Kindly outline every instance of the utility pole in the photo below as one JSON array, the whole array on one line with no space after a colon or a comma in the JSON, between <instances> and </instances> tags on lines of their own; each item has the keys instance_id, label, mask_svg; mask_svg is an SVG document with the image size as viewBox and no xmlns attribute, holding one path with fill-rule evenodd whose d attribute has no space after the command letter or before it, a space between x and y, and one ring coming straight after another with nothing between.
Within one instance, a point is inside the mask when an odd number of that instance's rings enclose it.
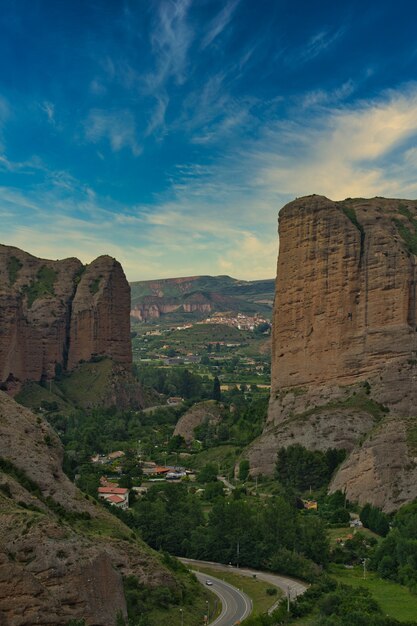
<instances>
[{"instance_id":1,"label":"utility pole","mask_svg":"<svg viewBox=\"0 0 417 626\"><path fill-rule=\"evenodd\" d=\"M184 609L180 608L181 622L181 626L183 626L184 623L183 618L183 610Z\"/></svg>"},{"instance_id":2,"label":"utility pole","mask_svg":"<svg viewBox=\"0 0 417 626\"><path fill-rule=\"evenodd\" d=\"M367 578L366 577L366 563L367 559L365 557L363 560L363 579Z\"/></svg>"},{"instance_id":3,"label":"utility pole","mask_svg":"<svg viewBox=\"0 0 417 626\"><path fill-rule=\"evenodd\" d=\"M237 568L239 568L240 552L240 548L239 539L237 542Z\"/></svg>"},{"instance_id":4,"label":"utility pole","mask_svg":"<svg viewBox=\"0 0 417 626\"><path fill-rule=\"evenodd\" d=\"M291 594L290 587L288 584L287 589L287 612L290 613L290 608Z\"/></svg>"}]
</instances>

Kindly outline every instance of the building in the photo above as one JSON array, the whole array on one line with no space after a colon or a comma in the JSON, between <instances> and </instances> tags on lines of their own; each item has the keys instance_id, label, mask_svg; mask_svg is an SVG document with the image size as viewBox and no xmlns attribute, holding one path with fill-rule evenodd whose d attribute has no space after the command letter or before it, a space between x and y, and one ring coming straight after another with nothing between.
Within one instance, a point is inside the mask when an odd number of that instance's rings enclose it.
<instances>
[{"instance_id":1,"label":"building","mask_svg":"<svg viewBox=\"0 0 417 626\"><path fill-rule=\"evenodd\" d=\"M318 505L317 501L313 500L303 500L304 508L308 510L316 510L318 509Z\"/></svg>"},{"instance_id":2,"label":"building","mask_svg":"<svg viewBox=\"0 0 417 626\"><path fill-rule=\"evenodd\" d=\"M129 505L129 489L115 486L108 485L106 486L102 486L98 488L98 494L99 498L107 501L112 505L124 510L128 509Z\"/></svg>"}]
</instances>

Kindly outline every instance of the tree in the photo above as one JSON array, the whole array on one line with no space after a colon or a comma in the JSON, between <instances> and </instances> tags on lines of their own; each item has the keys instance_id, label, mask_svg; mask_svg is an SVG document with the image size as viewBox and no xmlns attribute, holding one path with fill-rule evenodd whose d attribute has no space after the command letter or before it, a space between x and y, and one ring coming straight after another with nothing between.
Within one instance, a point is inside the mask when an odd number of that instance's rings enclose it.
<instances>
[{"instance_id":1,"label":"tree","mask_svg":"<svg viewBox=\"0 0 417 626\"><path fill-rule=\"evenodd\" d=\"M239 480L244 481L248 479L250 468L249 460L245 459L243 459L239 464Z\"/></svg>"},{"instance_id":2,"label":"tree","mask_svg":"<svg viewBox=\"0 0 417 626\"><path fill-rule=\"evenodd\" d=\"M307 490L309 487L316 488L325 485L329 478L327 465L324 453L317 451L311 451L298 444L295 444L279 450L276 466L276 476L283 485L301 490Z\"/></svg>"},{"instance_id":3,"label":"tree","mask_svg":"<svg viewBox=\"0 0 417 626\"><path fill-rule=\"evenodd\" d=\"M208 463L201 469L198 475L198 481L202 483L208 483L217 481L217 466L213 463Z\"/></svg>"},{"instance_id":4,"label":"tree","mask_svg":"<svg viewBox=\"0 0 417 626\"><path fill-rule=\"evenodd\" d=\"M254 327L254 333L257 335L261 335L270 331L271 325L267 322L263 322Z\"/></svg>"},{"instance_id":5,"label":"tree","mask_svg":"<svg viewBox=\"0 0 417 626\"><path fill-rule=\"evenodd\" d=\"M172 436L168 444L168 451L171 452L186 448L186 443L184 437L178 434L173 436Z\"/></svg>"},{"instance_id":6,"label":"tree","mask_svg":"<svg viewBox=\"0 0 417 626\"><path fill-rule=\"evenodd\" d=\"M220 401L221 399L221 388L219 378L215 375L213 382L213 387L212 396L213 400Z\"/></svg>"}]
</instances>

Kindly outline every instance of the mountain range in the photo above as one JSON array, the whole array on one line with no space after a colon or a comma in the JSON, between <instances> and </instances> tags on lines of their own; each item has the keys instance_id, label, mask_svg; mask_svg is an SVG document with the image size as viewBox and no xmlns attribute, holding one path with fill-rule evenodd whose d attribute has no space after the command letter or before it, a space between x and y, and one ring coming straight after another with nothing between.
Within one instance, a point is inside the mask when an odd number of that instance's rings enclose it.
<instances>
[{"instance_id":1,"label":"mountain range","mask_svg":"<svg viewBox=\"0 0 417 626\"><path fill-rule=\"evenodd\" d=\"M150 321L159 319L169 315L169 319L177 318L194 318L198 319L217 312L225 312L244 313L252 315L257 313L267 317L271 317L274 294L274 279L250 281L239 280L226 276L196 276L131 282L131 317L140 321Z\"/></svg>"}]
</instances>

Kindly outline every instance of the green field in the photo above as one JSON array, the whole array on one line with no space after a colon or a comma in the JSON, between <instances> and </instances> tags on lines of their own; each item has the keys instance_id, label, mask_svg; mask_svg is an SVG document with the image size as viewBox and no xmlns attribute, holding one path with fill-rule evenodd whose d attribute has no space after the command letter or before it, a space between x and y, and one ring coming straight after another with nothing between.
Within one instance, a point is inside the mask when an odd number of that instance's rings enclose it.
<instances>
[{"instance_id":1,"label":"green field","mask_svg":"<svg viewBox=\"0 0 417 626\"><path fill-rule=\"evenodd\" d=\"M350 535L354 532L350 527L344 526L345 527L329 528L328 532L331 544L334 545L336 544L336 539L338 538L347 539L349 534ZM378 541L382 541L382 537L379 535L366 528L362 528L358 530L361 534L367 537L372 537Z\"/></svg>"},{"instance_id":2,"label":"green field","mask_svg":"<svg viewBox=\"0 0 417 626\"><path fill-rule=\"evenodd\" d=\"M212 463L218 464L220 473L223 472L227 473L232 470L241 451L241 447L230 445L221 445L203 451L194 455L187 460L187 464L194 469L201 469L205 464Z\"/></svg>"},{"instance_id":3,"label":"green field","mask_svg":"<svg viewBox=\"0 0 417 626\"><path fill-rule=\"evenodd\" d=\"M413 595L407 588L401 585L378 578L373 572L367 572L365 580L363 577L363 571L361 567L356 567L351 570L340 567L334 567L331 571L332 575L338 582L356 587L362 586L368 588L377 602L379 603L384 613L401 621L415 620L417 615L417 596Z\"/></svg>"}]
</instances>

